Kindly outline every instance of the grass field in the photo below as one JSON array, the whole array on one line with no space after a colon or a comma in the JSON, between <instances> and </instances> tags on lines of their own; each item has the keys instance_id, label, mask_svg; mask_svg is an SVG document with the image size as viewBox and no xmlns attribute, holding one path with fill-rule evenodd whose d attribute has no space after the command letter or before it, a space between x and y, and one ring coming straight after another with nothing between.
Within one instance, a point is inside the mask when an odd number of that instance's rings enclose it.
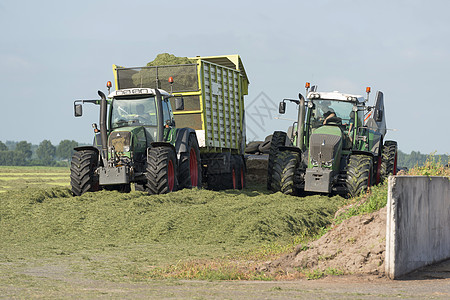
<instances>
[{"instance_id":1,"label":"grass field","mask_svg":"<svg viewBox=\"0 0 450 300\"><path fill-rule=\"evenodd\" d=\"M10 190L24 189L30 187L36 186L34 187L70 186L70 172L69 168L61 167L18 167L0 166L0 193Z\"/></svg>"}]
</instances>

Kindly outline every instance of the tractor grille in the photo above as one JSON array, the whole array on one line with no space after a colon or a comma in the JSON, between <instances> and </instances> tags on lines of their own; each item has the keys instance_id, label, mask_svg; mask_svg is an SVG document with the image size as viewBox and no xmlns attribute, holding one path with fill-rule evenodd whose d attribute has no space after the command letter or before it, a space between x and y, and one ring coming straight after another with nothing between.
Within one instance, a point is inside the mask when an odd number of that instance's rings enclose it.
<instances>
[{"instance_id":1,"label":"tractor grille","mask_svg":"<svg viewBox=\"0 0 450 300\"><path fill-rule=\"evenodd\" d=\"M311 159L317 162L322 162L322 163L331 161L339 147L340 142L342 137L338 136L325 134L312 134L310 140L310 151ZM319 159L320 152L322 157Z\"/></svg>"},{"instance_id":2,"label":"tractor grille","mask_svg":"<svg viewBox=\"0 0 450 300\"><path fill-rule=\"evenodd\" d=\"M109 141L109 148L114 147L115 151L118 152L126 152L130 151L131 132L121 131L115 131L110 134ZM123 149L126 147L128 149Z\"/></svg>"}]
</instances>

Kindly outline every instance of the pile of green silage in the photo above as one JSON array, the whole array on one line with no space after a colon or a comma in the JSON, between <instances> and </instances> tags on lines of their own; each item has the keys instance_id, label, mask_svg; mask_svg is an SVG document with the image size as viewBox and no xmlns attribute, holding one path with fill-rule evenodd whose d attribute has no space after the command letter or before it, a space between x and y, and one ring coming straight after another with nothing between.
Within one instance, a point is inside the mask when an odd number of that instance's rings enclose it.
<instances>
[{"instance_id":1,"label":"pile of green silage","mask_svg":"<svg viewBox=\"0 0 450 300\"><path fill-rule=\"evenodd\" d=\"M186 57L178 57L172 54L166 53L159 53L154 60L148 63L147 62L147 66L158 66L175 65L190 64L195 63L195 60L192 60Z\"/></svg>"},{"instance_id":2,"label":"pile of green silage","mask_svg":"<svg viewBox=\"0 0 450 300\"><path fill-rule=\"evenodd\" d=\"M307 232L313 233L328 225L343 199L339 197L312 196L303 198L287 196L280 193L272 194L257 191L247 190L243 193L232 191L184 190L164 195L149 196L141 192L134 192L123 194L113 191L104 191L85 194L79 197L72 197L69 189L63 188L30 189L7 191L0 194L0 235L2 242L0 246L0 256L10 246L31 245L37 249L51 246L61 248L70 247L71 251L78 249L90 249L112 245L122 246L131 244L160 243L168 245L219 245L225 248L251 248L267 242L280 242L292 240L294 236Z\"/></svg>"}]
</instances>

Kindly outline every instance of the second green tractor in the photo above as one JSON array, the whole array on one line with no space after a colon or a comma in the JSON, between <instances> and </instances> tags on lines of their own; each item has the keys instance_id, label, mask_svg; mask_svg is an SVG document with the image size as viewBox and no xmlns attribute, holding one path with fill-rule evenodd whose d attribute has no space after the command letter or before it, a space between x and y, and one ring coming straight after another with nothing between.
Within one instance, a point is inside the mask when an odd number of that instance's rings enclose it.
<instances>
[{"instance_id":1,"label":"second green tractor","mask_svg":"<svg viewBox=\"0 0 450 300\"><path fill-rule=\"evenodd\" d=\"M306 87L306 100L300 93L298 99L284 99L279 105L279 113L284 114L286 110L286 102L293 102L298 110L297 120L286 132L280 131L275 131L272 136L272 141L269 155L267 185L268 189L294 195L304 192L339 194L346 196L356 196L365 191L372 185L380 183L390 174L396 174L397 164L397 141L385 141L386 127L383 94L380 90L376 94L375 105L371 106L367 105L370 89L366 87L367 97L337 92L318 92L316 86L311 87L307 82Z\"/></svg>"}]
</instances>

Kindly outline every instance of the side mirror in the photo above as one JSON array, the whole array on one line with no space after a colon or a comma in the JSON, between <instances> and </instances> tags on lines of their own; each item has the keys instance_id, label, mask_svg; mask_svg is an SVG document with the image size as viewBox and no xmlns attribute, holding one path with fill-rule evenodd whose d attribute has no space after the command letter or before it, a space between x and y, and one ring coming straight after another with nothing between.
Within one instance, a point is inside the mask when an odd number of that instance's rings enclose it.
<instances>
[{"instance_id":1,"label":"side mirror","mask_svg":"<svg viewBox=\"0 0 450 300\"><path fill-rule=\"evenodd\" d=\"M279 107L279 114L285 114L286 107L286 103L284 102L280 102Z\"/></svg>"},{"instance_id":2,"label":"side mirror","mask_svg":"<svg viewBox=\"0 0 450 300\"><path fill-rule=\"evenodd\" d=\"M80 104L75 104L74 107L74 115L75 117L79 117L82 116L82 105Z\"/></svg>"},{"instance_id":3,"label":"side mirror","mask_svg":"<svg viewBox=\"0 0 450 300\"><path fill-rule=\"evenodd\" d=\"M184 100L181 96L181 98L175 98L175 109L178 110L184 110Z\"/></svg>"}]
</instances>

